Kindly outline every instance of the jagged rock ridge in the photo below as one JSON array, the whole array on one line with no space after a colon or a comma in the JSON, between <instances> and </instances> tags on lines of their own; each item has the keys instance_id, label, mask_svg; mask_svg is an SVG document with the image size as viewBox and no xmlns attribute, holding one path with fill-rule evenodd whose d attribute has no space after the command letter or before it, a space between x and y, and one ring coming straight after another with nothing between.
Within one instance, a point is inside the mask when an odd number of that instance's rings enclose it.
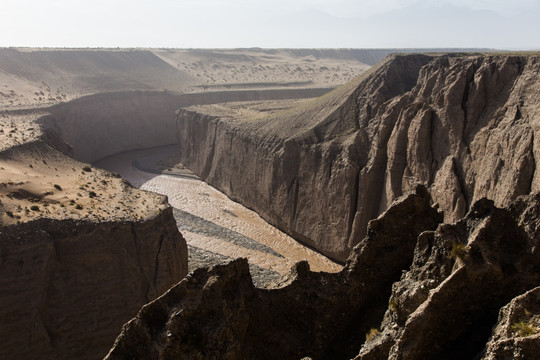
<instances>
[{"instance_id":1,"label":"jagged rock ridge","mask_svg":"<svg viewBox=\"0 0 540 360\"><path fill-rule=\"evenodd\" d=\"M422 233L418 240L410 270L397 282L393 284L389 306L381 325L381 334L365 344L357 359L472 359L480 355L496 323L499 310L513 298L540 284L540 257L538 251L540 223L540 192L532 196L520 198L504 209L496 208L490 200L482 199L475 203L465 217L453 225L443 224L435 231ZM492 344L482 357L492 358L494 350ZM492 342L499 337L500 330L495 329ZM520 335L506 332L506 336L517 339ZM527 310L537 313L537 309L533 306ZM520 343L516 340L515 347L520 347Z\"/></svg>"},{"instance_id":2,"label":"jagged rock ridge","mask_svg":"<svg viewBox=\"0 0 540 360\"><path fill-rule=\"evenodd\" d=\"M434 229L443 218L436 210L430 207L428 194L421 188L417 194L411 194L388 211L387 215L371 222L369 236L356 249L345 269L337 274L310 272L307 262L298 263L288 279L284 280L281 288L272 290L257 289L253 286L245 258L237 260L228 265L196 270L162 296L144 307L136 318L126 325L107 359L143 358L147 359L180 358L207 359L211 358L234 359L268 359L272 358L297 359L307 355L317 358L339 358L355 356L367 330L375 325L384 312L386 304L374 300L379 297L388 298L391 283L397 280L412 258L416 236L426 229Z\"/></svg>"},{"instance_id":3,"label":"jagged rock ridge","mask_svg":"<svg viewBox=\"0 0 540 360\"><path fill-rule=\"evenodd\" d=\"M505 206L518 196L540 190L540 178L536 170L540 148L535 138L539 130L540 62L536 56L395 55L349 84L300 108L266 117L248 118L223 116L213 108L197 107L180 111L177 120L180 151L185 165L234 199L257 211L267 220L303 242L338 260L345 261L352 247L363 238L368 221L383 212L394 199L418 183L426 185L450 222L462 218L475 201L483 197L492 198L497 206Z\"/></svg>"},{"instance_id":4,"label":"jagged rock ridge","mask_svg":"<svg viewBox=\"0 0 540 360\"><path fill-rule=\"evenodd\" d=\"M197 359L273 359L277 356L284 359L349 359L356 355L356 359L496 359L499 354L530 354L538 348L538 307L535 301L538 291L534 290L540 283L540 258L538 251L540 228L540 194L521 198L504 209L497 208L486 198L475 203L468 214L454 225L441 224L442 214L430 207L430 198L423 187L418 187L415 193L404 196L377 219L370 221L366 237L356 246L341 274L311 273L305 263L298 263L279 289L265 290L257 289L252 285L245 260L236 260L229 265L197 270L162 296L144 307L135 318L125 325L107 359L165 359L174 358ZM519 321L528 324L531 330L525 334L517 331Z\"/></svg>"}]
</instances>

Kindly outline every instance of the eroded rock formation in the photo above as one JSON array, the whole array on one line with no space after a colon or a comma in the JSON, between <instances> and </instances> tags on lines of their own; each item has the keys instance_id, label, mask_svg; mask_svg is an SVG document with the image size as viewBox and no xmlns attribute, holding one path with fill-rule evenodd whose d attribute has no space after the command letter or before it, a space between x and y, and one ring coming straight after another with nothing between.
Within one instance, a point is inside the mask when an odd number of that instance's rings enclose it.
<instances>
[{"instance_id":1,"label":"eroded rock formation","mask_svg":"<svg viewBox=\"0 0 540 360\"><path fill-rule=\"evenodd\" d=\"M540 193L526 198L521 198L504 209L495 208L492 201L483 199L475 203L465 217L453 225L443 224L435 231L423 233L418 239L414 258L409 271L397 282L393 284L387 312L381 326L381 333L365 344L357 359L471 359L480 354L491 333L496 322L499 309L515 297L540 284L540 257L538 253L540 222Z\"/></svg>"},{"instance_id":2,"label":"eroded rock formation","mask_svg":"<svg viewBox=\"0 0 540 360\"><path fill-rule=\"evenodd\" d=\"M299 359L305 357L318 359L381 359L497 359L517 353L524 359L538 348L538 320L537 287L540 283L540 258L538 252L540 225L540 194L521 198L504 209L496 208L491 201L483 199L475 203L468 214L454 225L441 224L442 214L430 207L430 199L424 188L418 187L415 193L399 199L377 219L370 221L366 237L356 246L341 274L311 273L305 263L298 263L288 279L284 279L280 288L268 290L255 289L251 281L246 260L239 259L228 265L196 270L161 297L142 308L137 317L126 324L106 359L214 359ZM504 307L498 321L498 311L511 300L510 305Z\"/></svg>"},{"instance_id":3,"label":"eroded rock formation","mask_svg":"<svg viewBox=\"0 0 540 360\"><path fill-rule=\"evenodd\" d=\"M267 220L303 242L338 260L344 261L353 247L364 237L367 223L386 209L393 200L418 183L425 184L445 214L445 221L452 222L464 216L474 202L483 197L492 198L497 206L505 206L518 196L540 190L540 178L536 170L540 153L538 138L540 111L537 103L540 96L540 59L534 56L396 55L351 83L298 109L261 117L224 116L213 108L197 107L180 111L177 122L180 151L184 164L208 182L245 205L256 210Z\"/></svg>"},{"instance_id":4,"label":"eroded rock formation","mask_svg":"<svg viewBox=\"0 0 540 360\"><path fill-rule=\"evenodd\" d=\"M533 359L540 354L540 287L537 287L515 298L507 305L501 309L497 325L493 332L493 336L487 346L485 360L508 359L513 359L520 360Z\"/></svg>"}]
</instances>

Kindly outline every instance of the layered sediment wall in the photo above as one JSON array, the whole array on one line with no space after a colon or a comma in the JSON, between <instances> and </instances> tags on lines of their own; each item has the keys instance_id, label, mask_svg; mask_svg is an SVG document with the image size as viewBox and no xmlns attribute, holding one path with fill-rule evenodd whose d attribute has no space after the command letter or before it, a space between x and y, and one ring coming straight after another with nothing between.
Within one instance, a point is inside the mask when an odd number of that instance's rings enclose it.
<instances>
[{"instance_id":1,"label":"layered sediment wall","mask_svg":"<svg viewBox=\"0 0 540 360\"><path fill-rule=\"evenodd\" d=\"M435 201L444 212L446 221L454 221L462 217L474 202L483 197L492 198L497 206L505 206L518 196L540 190L540 176L536 170L540 156L540 146L534 140L540 130L540 109L537 104L540 93L540 59L534 56L395 55L350 84L297 109L255 118L221 114L213 108L199 107L180 110L177 120L179 144L183 163L207 181L238 201L260 213L264 218L301 241L340 261L344 261L352 248L364 237L368 221L381 213L399 196L416 184L421 183L428 187Z\"/></svg>"},{"instance_id":2,"label":"layered sediment wall","mask_svg":"<svg viewBox=\"0 0 540 360\"><path fill-rule=\"evenodd\" d=\"M52 359L95 359L105 356L122 326L144 304L159 296L187 273L186 246L176 227L169 207L149 220L138 222L112 222L96 223L85 221L40 219L32 222L4 227L0 229L2 257L0 285L2 289L0 316L1 322L0 335L3 339L0 354L3 359L29 358Z\"/></svg>"}]
</instances>

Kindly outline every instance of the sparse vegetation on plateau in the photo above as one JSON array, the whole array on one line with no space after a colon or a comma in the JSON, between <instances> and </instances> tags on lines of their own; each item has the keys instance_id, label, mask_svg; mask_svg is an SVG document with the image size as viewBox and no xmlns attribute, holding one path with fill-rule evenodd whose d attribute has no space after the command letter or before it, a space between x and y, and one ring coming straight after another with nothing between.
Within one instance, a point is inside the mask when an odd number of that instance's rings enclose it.
<instances>
[{"instance_id":1,"label":"sparse vegetation on plateau","mask_svg":"<svg viewBox=\"0 0 540 360\"><path fill-rule=\"evenodd\" d=\"M511 329L511 331L521 337L524 337L536 334L537 333L539 329L532 325L524 321L521 321L516 323L512 324Z\"/></svg>"},{"instance_id":2,"label":"sparse vegetation on plateau","mask_svg":"<svg viewBox=\"0 0 540 360\"><path fill-rule=\"evenodd\" d=\"M399 305L396 299L391 299L389 303L389 309L394 312L397 312L399 308Z\"/></svg>"}]
</instances>

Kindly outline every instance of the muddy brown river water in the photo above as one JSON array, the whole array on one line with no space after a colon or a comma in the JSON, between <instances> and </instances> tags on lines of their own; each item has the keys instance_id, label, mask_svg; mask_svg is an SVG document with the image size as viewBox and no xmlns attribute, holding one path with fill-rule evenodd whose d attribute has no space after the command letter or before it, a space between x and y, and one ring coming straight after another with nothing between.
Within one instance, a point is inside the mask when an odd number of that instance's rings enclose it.
<instances>
[{"instance_id":1,"label":"muddy brown river water","mask_svg":"<svg viewBox=\"0 0 540 360\"><path fill-rule=\"evenodd\" d=\"M256 285L267 286L289 271L295 262L305 259L309 262L313 271L339 272L343 267L333 262L324 256L302 245L284 233L267 223L256 213L231 200L225 195L201 180L195 175L175 162L176 152L176 145L128 152L108 157L97 162L93 165L118 173L136 187L168 196L169 204L173 207L178 227L188 244L190 272L198 267L223 263L239 257L246 257L250 264L250 269Z\"/></svg>"}]
</instances>

